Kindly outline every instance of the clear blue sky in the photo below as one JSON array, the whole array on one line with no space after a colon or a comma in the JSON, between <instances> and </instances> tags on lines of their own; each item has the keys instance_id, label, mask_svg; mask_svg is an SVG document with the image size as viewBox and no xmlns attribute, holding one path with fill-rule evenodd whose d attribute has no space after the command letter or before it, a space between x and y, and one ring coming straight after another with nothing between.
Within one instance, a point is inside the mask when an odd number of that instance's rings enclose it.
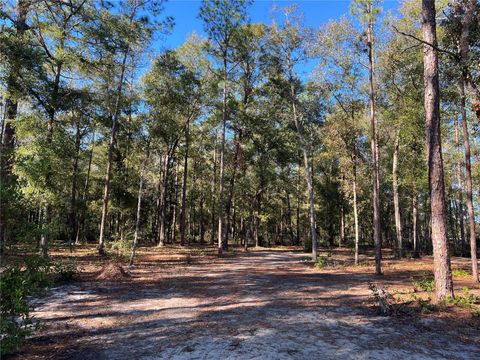
<instances>
[{"instance_id":1,"label":"clear blue sky","mask_svg":"<svg viewBox=\"0 0 480 360\"><path fill-rule=\"evenodd\" d=\"M297 3L300 11L304 13L306 25L316 28L329 20L338 18L345 14L349 14L350 0L303 0L295 1L279 0L275 1L267 0L256 0L249 9L250 18L252 22L259 22L270 23L270 9L275 4L282 7ZM169 48L174 48L184 42L189 33L195 31L200 34L203 34L203 26L201 20L198 19L199 8L201 4L201 0L169 0L164 7L164 15L173 16L176 24L171 34L165 37L160 45ZM401 0L384 0L382 6L384 10L392 10L397 8Z\"/></svg>"}]
</instances>

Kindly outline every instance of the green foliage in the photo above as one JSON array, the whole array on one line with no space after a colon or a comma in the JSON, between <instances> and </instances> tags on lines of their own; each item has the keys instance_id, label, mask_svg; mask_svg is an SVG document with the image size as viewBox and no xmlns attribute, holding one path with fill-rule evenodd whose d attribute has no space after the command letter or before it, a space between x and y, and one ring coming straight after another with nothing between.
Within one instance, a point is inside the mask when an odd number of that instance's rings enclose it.
<instances>
[{"instance_id":1,"label":"green foliage","mask_svg":"<svg viewBox=\"0 0 480 360\"><path fill-rule=\"evenodd\" d=\"M471 306L480 302L480 298L479 298L475 295L471 293L468 287L463 287L462 290L462 295L457 294L454 298L450 297L448 298L446 302L453 305L465 308L470 308L473 307Z\"/></svg>"},{"instance_id":2,"label":"green foliage","mask_svg":"<svg viewBox=\"0 0 480 360\"><path fill-rule=\"evenodd\" d=\"M329 252L325 255L322 255L318 256L314 266L315 266L315 268L319 269L330 266L334 265L334 263L332 260L332 254L333 253Z\"/></svg>"},{"instance_id":3,"label":"green foliage","mask_svg":"<svg viewBox=\"0 0 480 360\"><path fill-rule=\"evenodd\" d=\"M56 275L58 280L64 282L69 282L73 280L76 274L78 274L80 270L75 265L71 264L55 264L54 267L54 271Z\"/></svg>"},{"instance_id":4,"label":"green foliage","mask_svg":"<svg viewBox=\"0 0 480 360\"><path fill-rule=\"evenodd\" d=\"M52 284L52 280L50 274L53 269L52 264L48 258L37 256L33 256L26 259L24 267L16 266L7 266L3 272L0 279L1 307L0 332L0 336L2 340L0 344L0 354L5 354L11 351L27 336L39 325L34 323L30 314L33 309L32 305L28 301L28 296L38 296L45 295L48 289Z\"/></svg>"},{"instance_id":5,"label":"green foliage","mask_svg":"<svg viewBox=\"0 0 480 360\"><path fill-rule=\"evenodd\" d=\"M421 278L413 281L413 286L414 284L415 289L420 289L426 292L432 292L435 288L435 286L434 279L425 275Z\"/></svg>"}]
</instances>

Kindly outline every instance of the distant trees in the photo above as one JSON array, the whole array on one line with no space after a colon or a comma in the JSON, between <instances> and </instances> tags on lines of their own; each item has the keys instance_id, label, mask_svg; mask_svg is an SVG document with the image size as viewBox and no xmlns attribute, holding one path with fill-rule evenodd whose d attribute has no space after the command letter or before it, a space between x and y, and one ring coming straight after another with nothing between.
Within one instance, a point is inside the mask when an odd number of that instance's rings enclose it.
<instances>
[{"instance_id":1,"label":"distant trees","mask_svg":"<svg viewBox=\"0 0 480 360\"><path fill-rule=\"evenodd\" d=\"M478 65L478 1L460 0L433 10L431 1L424 1L423 14L419 1L404 1L395 17L382 12L377 1L354 0L355 16L329 21L316 31L305 26L298 8L290 7L273 12L271 24L248 22L248 0L203 0L200 15L207 37L194 33L178 47L146 56L155 34L170 27L170 18L160 18L161 2L128 0L119 3L87 1L17 1L1 10L0 48L3 109L2 124L0 235L2 249L24 243L46 255L49 245L65 244L73 248L83 242L98 243L98 253L127 248L133 262L138 246L217 242L219 255L228 250L228 243L244 246L301 245L316 258L319 245L352 247L352 262L358 265L369 248L375 246L376 272L381 273L381 246L401 257L416 257L434 252L438 299L452 295L447 252L471 257L473 275L476 279L478 227L475 201L479 187L479 146L477 114ZM434 11L446 13L436 24ZM428 125L428 163L424 125Z\"/></svg>"},{"instance_id":2,"label":"distant trees","mask_svg":"<svg viewBox=\"0 0 480 360\"><path fill-rule=\"evenodd\" d=\"M220 257L223 250L228 250L228 243L226 240L226 234L224 214L225 208L224 198L225 168L225 141L227 121L228 115L227 102L229 94L229 67L232 61L233 42L233 38L240 29L241 25L245 23L247 19L247 14L246 10L249 0L203 0L199 16L204 22L204 27L210 39L214 56L221 61L221 78L223 85L222 106L220 136L219 194L218 215L219 222L218 227L218 253Z\"/></svg>"}]
</instances>

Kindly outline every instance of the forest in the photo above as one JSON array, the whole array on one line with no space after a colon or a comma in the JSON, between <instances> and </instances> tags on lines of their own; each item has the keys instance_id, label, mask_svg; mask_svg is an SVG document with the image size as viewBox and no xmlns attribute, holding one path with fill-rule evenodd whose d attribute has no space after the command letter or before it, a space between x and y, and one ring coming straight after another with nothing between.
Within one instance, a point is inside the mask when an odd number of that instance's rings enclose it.
<instances>
[{"instance_id":1,"label":"forest","mask_svg":"<svg viewBox=\"0 0 480 360\"><path fill-rule=\"evenodd\" d=\"M480 218L480 8L479 0L403 0L390 6L379 0L351 0L349 12L313 27L307 20L317 15L301 11L305 2L271 2L268 22L252 22L253 0L206 0L183 3L187 13L196 2L201 28L192 27L179 47L165 46L178 21L163 0L0 0L0 98L1 138L0 228L2 317L0 351L15 358L125 359L127 350L133 358L265 358L279 350L278 358L309 358L322 347L312 333L348 330L343 323L318 330L329 317L306 321L306 335L289 323L278 325L285 333L306 338L306 348L281 350L287 340L269 333L276 325L255 328L248 340L235 338L235 351L243 347L251 352L230 352L215 342L199 350L202 324L181 322L203 310L177 310L169 316L145 313L175 305L154 302L177 296L179 306L192 307L193 298L227 307L225 314L201 315L218 317L208 329L225 341L231 327L241 333L247 318L273 321L267 310L252 307L231 315L223 297L237 306L235 295L261 296L282 297L314 302L316 285L319 293L346 290L346 306L337 301L332 307L361 308L369 297L380 313L419 317L425 312L462 323L472 331L466 335L468 346L455 343L458 327L452 326L443 340L461 348L457 353L422 353L427 358L472 358L480 348L480 290L477 258ZM75 310L93 322L80 345L61 344L60 324L76 327ZM357 338L351 347L369 358L410 358L416 353L389 342L387 353L367 352ZM103 322L92 321L98 305L103 311L119 309L121 319L107 331ZM328 306L311 302L275 312L292 319L310 306ZM104 344L116 328L124 328L109 351ZM143 332L161 327L167 334L160 340ZM142 326L128 325L135 311L142 311ZM324 358L341 357L340 344L327 343L335 349ZM34 316L47 324L47 336L35 327ZM415 341L441 331L432 327ZM262 354L262 342L278 344ZM143 348L128 343L129 333ZM181 338L189 330L195 340ZM336 1L320 1L326 8ZM148 326L148 316L159 316ZM150 348L157 341L162 350Z\"/></svg>"}]
</instances>

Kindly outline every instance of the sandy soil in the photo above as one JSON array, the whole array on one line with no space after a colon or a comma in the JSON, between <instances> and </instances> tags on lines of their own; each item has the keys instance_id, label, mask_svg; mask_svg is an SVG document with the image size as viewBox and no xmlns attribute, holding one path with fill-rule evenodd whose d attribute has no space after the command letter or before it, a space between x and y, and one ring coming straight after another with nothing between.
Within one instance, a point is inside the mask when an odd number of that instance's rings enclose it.
<instances>
[{"instance_id":1,"label":"sandy soil","mask_svg":"<svg viewBox=\"0 0 480 360\"><path fill-rule=\"evenodd\" d=\"M34 315L46 325L38 331L10 358L15 359L145 359L459 359L478 359L480 355L480 324L468 313L442 314L402 317L384 317L376 315L369 299L368 281L373 281L400 291L425 269L429 268L429 259L386 263L384 276L374 277L369 266L314 269L302 253L290 251L264 251L238 253L230 257L219 259L209 255L195 257L169 256L159 253L141 255L138 264L125 280L112 282L95 280L95 266L87 271L83 280L55 286L47 297L36 301L37 307ZM468 264L466 259L456 266Z\"/></svg>"}]
</instances>

